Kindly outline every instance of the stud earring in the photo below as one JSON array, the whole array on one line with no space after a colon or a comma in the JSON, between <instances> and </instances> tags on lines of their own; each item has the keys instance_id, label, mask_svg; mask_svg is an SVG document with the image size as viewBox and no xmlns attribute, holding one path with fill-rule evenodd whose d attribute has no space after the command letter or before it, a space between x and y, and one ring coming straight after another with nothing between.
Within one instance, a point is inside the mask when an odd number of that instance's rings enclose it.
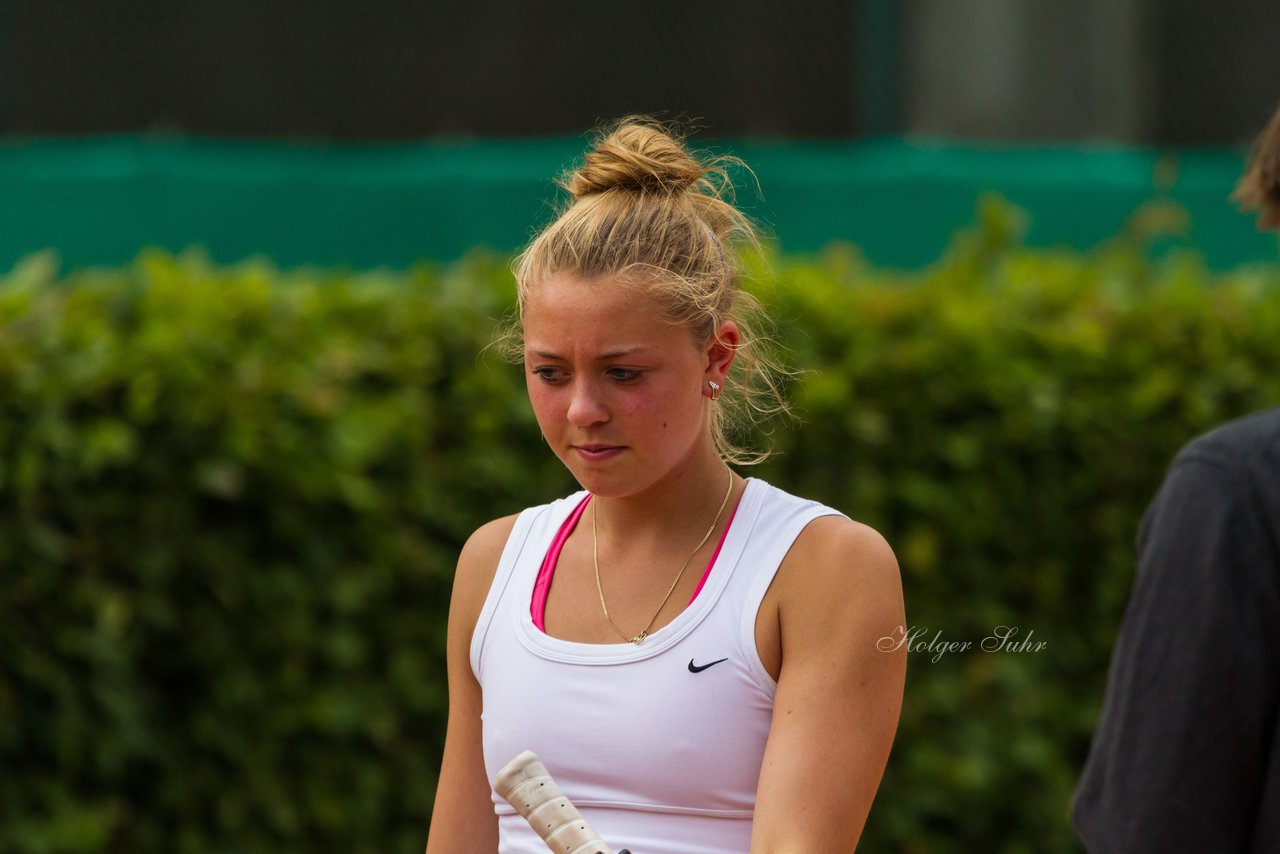
<instances>
[{"instance_id":1,"label":"stud earring","mask_svg":"<svg viewBox=\"0 0 1280 854\"><path fill-rule=\"evenodd\" d=\"M721 393L721 389L720 385L713 381L707 381L712 391L711 397L710 399L714 401L718 399Z\"/></svg>"}]
</instances>

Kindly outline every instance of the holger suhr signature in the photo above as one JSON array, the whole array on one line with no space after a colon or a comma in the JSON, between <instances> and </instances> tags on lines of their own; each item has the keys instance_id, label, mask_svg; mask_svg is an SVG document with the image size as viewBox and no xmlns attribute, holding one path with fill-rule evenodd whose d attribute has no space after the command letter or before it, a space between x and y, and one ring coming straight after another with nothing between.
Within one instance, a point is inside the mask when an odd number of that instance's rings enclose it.
<instances>
[{"instance_id":1,"label":"holger suhr signature","mask_svg":"<svg viewBox=\"0 0 1280 854\"><path fill-rule=\"evenodd\" d=\"M974 641L943 640L941 630L936 631L933 637L927 640L923 639L929 631L927 627L911 627L899 626L894 632L877 640L877 648L885 652L897 650L905 646L909 652L932 653L932 661L937 663L945 654L970 651L974 648ZM982 651L1015 653L1038 652L1047 647L1047 641L1033 641L1034 630L1029 630L1024 638L1016 640L1020 630L1018 626L996 626L991 635L976 643Z\"/></svg>"}]
</instances>

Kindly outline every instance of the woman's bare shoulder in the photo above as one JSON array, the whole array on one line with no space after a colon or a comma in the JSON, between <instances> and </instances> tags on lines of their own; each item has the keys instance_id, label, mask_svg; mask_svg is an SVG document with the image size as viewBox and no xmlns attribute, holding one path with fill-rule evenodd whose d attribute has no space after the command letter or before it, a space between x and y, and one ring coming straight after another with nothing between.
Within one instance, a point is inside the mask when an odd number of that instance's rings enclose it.
<instances>
[{"instance_id":1,"label":"woman's bare shoulder","mask_svg":"<svg viewBox=\"0 0 1280 854\"><path fill-rule=\"evenodd\" d=\"M872 526L833 512L814 519L803 529L797 541L799 547L812 551L845 553L849 551L882 557L893 553L883 535Z\"/></svg>"},{"instance_id":2,"label":"woman's bare shoulder","mask_svg":"<svg viewBox=\"0 0 1280 854\"><path fill-rule=\"evenodd\" d=\"M520 514L516 513L491 520L482 525L473 532L464 545L460 557L460 562L466 559L487 561L491 557L496 562L500 555Z\"/></svg>"},{"instance_id":3,"label":"woman's bare shoulder","mask_svg":"<svg viewBox=\"0 0 1280 854\"><path fill-rule=\"evenodd\" d=\"M482 525L473 532L463 546L458 558L454 581L452 610L468 617L471 623L478 616L493 582L502 553L518 517L518 513L494 519Z\"/></svg>"},{"instance_id":4,"label":"woman's bare shoulder","mask_svg":"<svg viewBox=\"0 0 1280 854\"><path fill-rule=\"evenodd\" d=\"M821 602L824 597L877 593L890 601L901 598L901 577L896 557L888 542L875 528L842 515L819 516L808 523L797 538L785 561L788 572L783 576L785 584L797 592L799 601L807 603Z\"/></svg>"}]
</instances>

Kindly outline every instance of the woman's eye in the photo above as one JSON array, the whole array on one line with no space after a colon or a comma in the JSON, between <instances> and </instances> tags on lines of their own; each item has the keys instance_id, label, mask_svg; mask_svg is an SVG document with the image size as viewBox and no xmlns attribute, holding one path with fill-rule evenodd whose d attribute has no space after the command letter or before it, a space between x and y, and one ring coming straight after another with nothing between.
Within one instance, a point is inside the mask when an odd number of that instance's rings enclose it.
<instances>
[{"instance_id":1,"label":"woman's eye","mask_svg":"<svg viewBox=\"0 0 1280 854\"><path fill-rule=\"evenodd\" d=\"M551 367L534 368L530 373L540 378L543 382L550 383L557 381L559 378L558 373L558 369Z\"/></svg>"},{"instance_id":2,"label":"woman's eye","mask_svg":"<svg viewBox=\"0 0 1280 854\"><path fill-rule=\"evenodd\" d=\"M548 366L533 369L529 372L545 383L554 384L564 380L564 373L560 368ZM627 383L632 382L640 378L643 372L639 370L626 368L609 368L605 373L616 382Z\"/></svg>"}]
</instances>

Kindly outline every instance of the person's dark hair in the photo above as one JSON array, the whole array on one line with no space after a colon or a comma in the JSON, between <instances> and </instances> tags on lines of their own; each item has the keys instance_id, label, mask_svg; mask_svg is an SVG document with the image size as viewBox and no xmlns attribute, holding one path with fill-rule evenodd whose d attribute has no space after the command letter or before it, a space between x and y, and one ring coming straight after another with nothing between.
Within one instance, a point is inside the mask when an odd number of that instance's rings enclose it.
<instances>
[{"instance_id":1,"label":"person's dark hair","mask_svg":"<svg viewBox=\"0 0 1280 854\"><path fill-rule=\"evenodd\" d=\"M791 374L768 353L769 340L757 333L768 321L758 301L739 287L743 271L737 257L739 247L761 248L755 226L726 197L733 198L727 166L746 166L738 158L723 156L702 160L689 152L677 132L645 116L627 116L600 130L581 167L562 176L557 183L573 197L513 262L517 287L520 314L501 333L497 343L508 360L523 361L522 317L529 292L552 275L567 274L589 281L604 280L645 293L668 320L686 325L696 346L705 347L722 321L733 320L742 334L724 391L711 412L711 430L721 457L735 464L754 464L768 457L768 451L750 451L734 440L747 434L762 416L791 412L780 390L780 379Z\"/></svg>"},{"instance_id":2,"label":"person's dark hair","mask_svg":"<svg viewBox=\"0 0 1280 854\"><path fill-rule=\"evenodd\" d=\"M1257 139L1244 173L1238 182L1232 197L1245 211L1258 210L1258 228L1268 229L1280 226L1280 107Z\"/></svg>"}]
</instances>

